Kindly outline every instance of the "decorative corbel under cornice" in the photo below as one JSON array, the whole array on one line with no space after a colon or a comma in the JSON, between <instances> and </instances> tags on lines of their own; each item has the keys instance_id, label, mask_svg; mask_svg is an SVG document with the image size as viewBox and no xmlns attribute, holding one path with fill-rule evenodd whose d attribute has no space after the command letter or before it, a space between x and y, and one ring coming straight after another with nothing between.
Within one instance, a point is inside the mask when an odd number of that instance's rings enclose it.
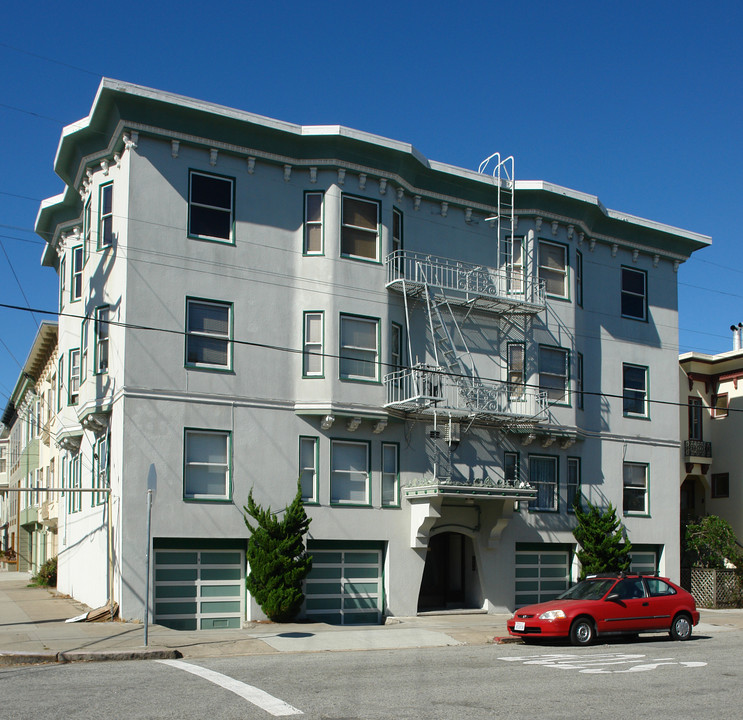
<instances>
[{"instance_id":1,"label":"decorative corbel under cornice","mask_svg":"<svg viewBox=\"0 0 743 720\"><path fill-rule=\"evenodd\" d=\"M250 155L247 159L247 165L248 173L252 175L253 174L255 170L256 158Z\"/></svg>"},{"instance_id":2,"label":"decorative corbel under cornice","mask_svg":"<svg viewBox=\"0 0 743 720\"><path fill-rule=\"evenodd\" d=\"M348 419L346 426L349 432L355 432L361 424L361 417L354 417Z\"/></svg>"},{"instance_id":3,"label":"decorative corbel under cornice","mask_svg":"<svg viewBox=\"0 0 743 720\"><path fill-rule=\"evenodd\" d=\"M338 168L337 174L338 178L337 183L338 181L338 185L343 186L345 182L346 169L342 168Z\"/></svg>"},{"instance_id":4,"label":"decorative corbel under cornice","mask_svg":"<svg viewBox=\"0 0 743 720\"><path fill-rule=\"evenodd\" d=\"M366 173L360 173L359 176L359 189L361 190L365 190L366 186L367 177Z\"/></svg>"},{"instance_id":5,"label":"decorative corbel under cornice","mask_svg":"<svg viewBox=\"0 0 743 720\"><path fill-rule=\"evenodd\" d=\"M320 426L322 430L329 430L332 426L335 421L335 416L329 414L324 416L321 420Z\"/></svg>"},{"instance_id":6,"label":"decorative corbel under cornice","mask_svg":"<svg viewBox=\"0 0 743 720\"><path fill-rule=\"evenodd\" d=\"M291 178L292 168L292 166L288 164L284 164L284 171L283 178L285 182L289 182Z\"/></svg>"},{"instance_id":7,"label":"decorative corbel under cornice","mask_svg":"<svg viewBox=\"0 0 743 720\"><path fill-rule=\"evenodd\" d=\"M551 228L553 237L556 237L558 232L559 226L559 225L558 221L553 221L551 224Z\"/></svg>"},{"instance_id":8,"label":"decorative corbel under cornice","mask_svg":"<svg viewBox=\"0 0 743 720\"><path fill-rule=\"evenodd\" d=\"M178 140L171 140L171 155L174 160L179 157L180 141Z\"/></svg>"},{"instance_id":9,"label":"decorative corbel under cornice","mask_svg":"<svg viewBox=\"0 0 743 720\"><path fill-rule=\"evenodd\" d=\"M378 420L373 426L371 431L375 434L380 434L386 429L388 422L387 418Z\"/></svg>"},{"instance_id":10,"label":"decorative corbel under cornice","mask_svg":"<svg viewBox=\"0 0 743 720\"><path fill-rule=\"evenodd\" d=\"M380 178L379 181L379 191L380 195L386 195L387 185L388 182L386 178Z\"/></svg>"},{"instance_id":11,"label":"decorative corbel under cornice","mask_svg":"<svg viewBox=\"0 0 743 720\"><path fill-rule=\"evenodd\" d=\"M417 211L420 209L421 199L422 199L420 195L415 195L414 198L413 206L415 211Z\"/></svg>"},{"instance_id":12,"label":"decorative corbel under cornice","mask_svg":"<svg viewBox=\"0 0 743 720\"><path fill-rule=\"evenodd\" d=\"M317 176L318 168L316 167L309 167L310 183L315 184L317 181Z\"/></svg>"},{"instance_id":13,"label":"decorative corbel under cornice","mask_svg":"<svg viewBox=\"0 0 743 720\"><path fill-rule=\"evenodd\" d=\"M443 218L447 217L449 204L448 202L441 202L441 209L440 213Z\"/></svg>"},{"instance_id":14,"label":"decorative corbel under cornice","mask_svg":"<svg viewBox=\"0 0 743 720\"><path fill-rule=\"evenodd\" d=\"M210 158L209 156L209 161L211 166L216 166L217 164L219 151L215 148L211 148L209 152Z\"/></svg>"}]
</instances>

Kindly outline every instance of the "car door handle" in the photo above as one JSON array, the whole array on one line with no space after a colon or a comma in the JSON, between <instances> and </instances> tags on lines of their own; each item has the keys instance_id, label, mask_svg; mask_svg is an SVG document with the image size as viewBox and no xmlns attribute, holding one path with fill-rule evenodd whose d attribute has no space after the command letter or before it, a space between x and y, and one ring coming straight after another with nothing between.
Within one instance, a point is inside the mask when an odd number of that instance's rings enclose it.
<instances>
[{"instance_id":1,"label":"car door handle","mask_svg":"<svg viewBox=\"0 0 743 720\"><path fill-rule=\"evenodd\" d=\"M643 601L642 606L645 607L649 606L649 602L644 602Z\"/></svg>"}]
</instances>

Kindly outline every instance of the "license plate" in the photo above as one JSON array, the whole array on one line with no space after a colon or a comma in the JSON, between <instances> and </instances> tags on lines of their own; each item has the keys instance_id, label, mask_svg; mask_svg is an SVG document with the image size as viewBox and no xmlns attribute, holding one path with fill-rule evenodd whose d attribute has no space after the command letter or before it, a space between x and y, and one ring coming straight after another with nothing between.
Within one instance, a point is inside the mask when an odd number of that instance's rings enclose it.
<instances>
[{"instance_id":1,"label":"license plate","mask_svg":"<svg viewBox=\"0 0 743 720\"><path fill-rule=\"evenodd\" d=\"M514 630L517 631L524 631L525 629L525 622L519 621L518 621L514 623Z\"/></svg>"}]
</instances>

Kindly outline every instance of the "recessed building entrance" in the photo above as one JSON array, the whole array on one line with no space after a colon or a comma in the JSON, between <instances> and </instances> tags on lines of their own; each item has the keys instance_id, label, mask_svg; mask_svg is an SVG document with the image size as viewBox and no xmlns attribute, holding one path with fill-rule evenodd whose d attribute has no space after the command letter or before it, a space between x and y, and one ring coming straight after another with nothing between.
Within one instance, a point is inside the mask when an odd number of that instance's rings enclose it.
<instances>
[{"instance_id":1,"label":"recessed building entrance","mask_svg":"<svg viewBox=\"0 0 743 720\"><path fill-rule=\"evenodd\" d=\"M418 602L418 612L430 611L481 607L479 581L472 540L466 536L452 531L430 536Z\"/></svg>"}]
</instances>

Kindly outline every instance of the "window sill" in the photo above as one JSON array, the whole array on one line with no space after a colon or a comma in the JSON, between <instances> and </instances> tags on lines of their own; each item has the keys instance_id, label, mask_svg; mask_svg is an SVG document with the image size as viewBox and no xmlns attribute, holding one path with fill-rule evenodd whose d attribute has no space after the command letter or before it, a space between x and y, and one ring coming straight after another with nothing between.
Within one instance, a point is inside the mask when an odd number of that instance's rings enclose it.
<instances>
[{"instance_id":1,"label":"window sill","mask_svg":"<svg viewBox=\"0 0 743 720\"><path fill-rule=\"evenodd\" d=\"M183 497L183 501L187 503L191 503L232 504L232 498L201 497Z\"/></svg>"}]
</instances>

